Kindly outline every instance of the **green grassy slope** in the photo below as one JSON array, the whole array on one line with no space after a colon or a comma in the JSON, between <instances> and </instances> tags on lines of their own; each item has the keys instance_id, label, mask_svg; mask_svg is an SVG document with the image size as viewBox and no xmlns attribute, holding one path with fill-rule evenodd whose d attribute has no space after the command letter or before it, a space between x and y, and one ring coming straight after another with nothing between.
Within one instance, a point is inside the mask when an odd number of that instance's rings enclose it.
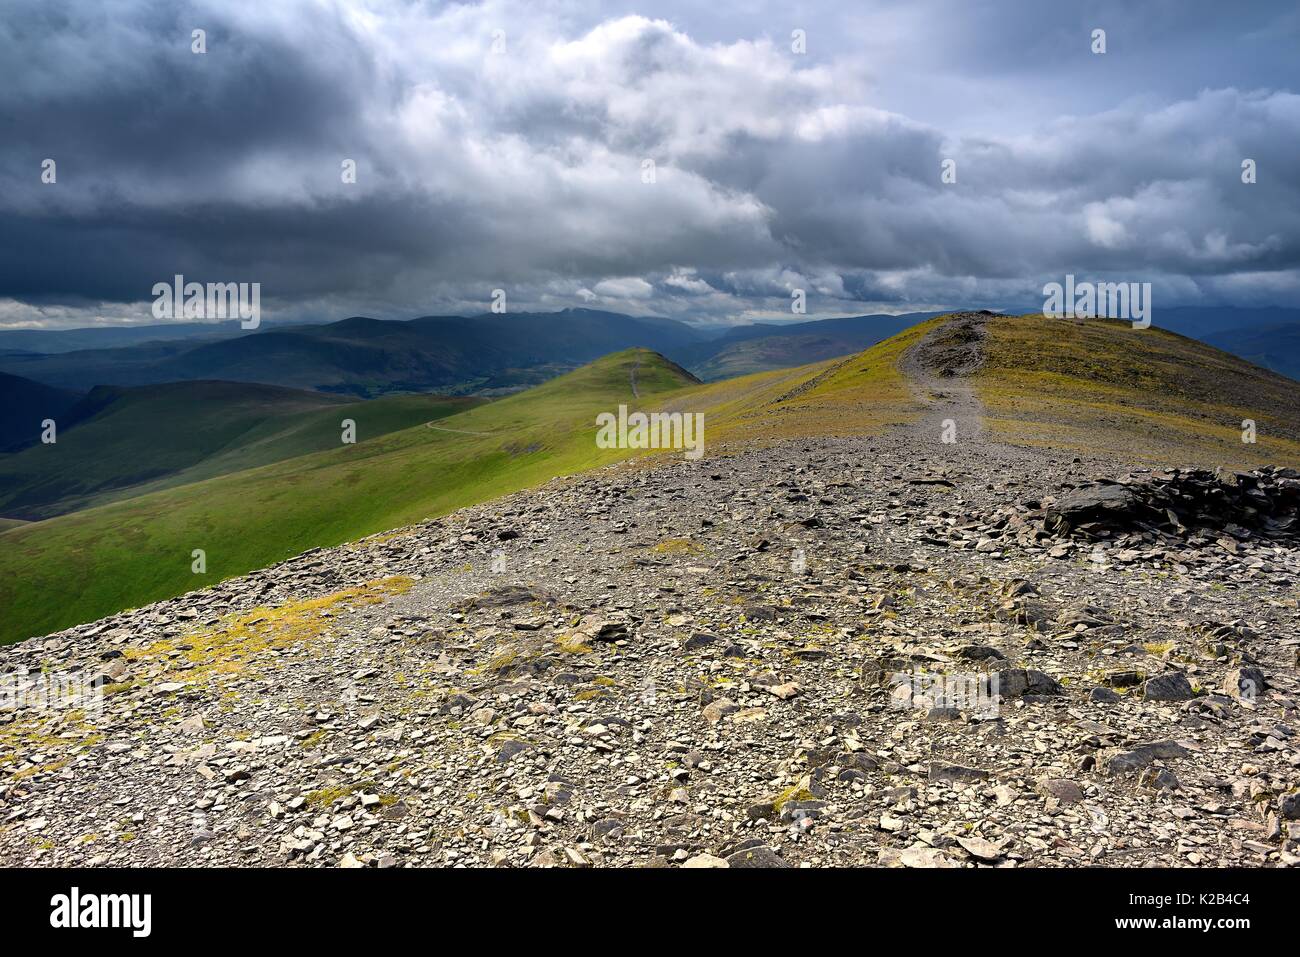
<instances>
[{"instance_id":1,"label":"green grassy slope","mask_svg":"<svg viewBox=\"0 0 1300 957\"><path fill-rule=\"evenodd\" d=\"M131 485L188 468L236 440L240 435L261 423L341 404L333 397L286 389L219 382L176 383L137 389L97 387L69 412L54 444L30 447L11 455L0 456L0 515L32 519L73 509L100 490Z\"/></svg>"},{"instance_id":2,"label":"green grassy slope","mask_svg":"<svg viewBox=\"0 0 1300 957\"><path fill-rule=\"evenodd\" d=\"M483 404L439 422L453 433L420 425L364 442L171 489L6 531L0 557L0 641L16 640L187 591L283 559L317 545L334 545L617 458L626 452L594 448L594 416L632 398L632 367L643 400L690 383L688 374L642 349L614 355L518 396ZM207 574L191 573L191 552L197 548L206 551Z\"/></svg>"},{"instance_id":3,"label":"green grassy slope","mask_svg":"<svg viewBox=\"0 0 1300 957\"><path fill-rule=\"evenodd\" d=\"M358 442L461 410L477 401L424 395L391 397L371 402L350 402L338 397L263 385L198 381L126 389L103 387L94 390L70 415L80 410L85 416L60 432L56 444L37 445L0 457L0 515L31 521L340 446L343 419L355 421Z\"/></svg>"},{"instance_id":4,"label":"green grassy slope","mask_svg":"<svg viewBox=\"0 0 1300 957\"><path fill-rule=\"evenodd\" d=\"M311 547L336 545L634 455L672 454L596 448L594 419L624 403L633 408L706 413L706 442L711 450L730 442L746 443L782 434L838 434L875 429L903 414L909 400L891 364L901 345L891 339L851 367L825 363L702 385L674 364L643 348L617 353L533 389L455 415L349 447L331 449L6 531L0 556L0 642L41 634L191 590L295 555ZM207 574L191 573L191 552L199 548L206 552ZM834 387L828 393L798 388L812 381Z\"/></svg>"}]
</instances>

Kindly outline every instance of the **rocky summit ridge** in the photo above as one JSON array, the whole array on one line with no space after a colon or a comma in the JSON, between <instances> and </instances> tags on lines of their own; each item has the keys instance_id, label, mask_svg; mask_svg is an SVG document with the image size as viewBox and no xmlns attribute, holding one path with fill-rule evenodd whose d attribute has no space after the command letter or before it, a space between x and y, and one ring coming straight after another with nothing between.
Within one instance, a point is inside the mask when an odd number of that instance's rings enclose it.
<instances>
[{"instance_id":1,"label":"rocky summit ridge","mask_svg":"<svg viewBox=\"0 0 1300 957\"><path fill-rule=\"evenodd\" d=\"M1091 455L1016 446L979 428L980 314L964 314L936 327L903 365L925 414L880 436L793 439L693 462L675 458L610 467L332 549L320 549L204 590L0 650L11 706L0 708L0 862L7 865L584 866L756 867L874 865L895 867L1294 866L1300 863L1300 625L1294 471L1158 471ZM104 693L72 707L36 707L32 694L50 674L80 676ZM949 420L962 439L942 441Z\"/></svg>"}]
</instances>

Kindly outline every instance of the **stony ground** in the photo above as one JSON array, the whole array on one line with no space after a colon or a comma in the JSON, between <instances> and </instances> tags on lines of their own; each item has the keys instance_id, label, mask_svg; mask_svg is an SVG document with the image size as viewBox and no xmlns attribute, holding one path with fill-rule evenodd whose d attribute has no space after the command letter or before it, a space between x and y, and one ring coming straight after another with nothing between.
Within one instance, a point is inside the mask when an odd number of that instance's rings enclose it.
<instances>
[{"instance_id":1,"label":"stony ground","mask_svg":"<svg viewBox=\"0 0 1300 957\"><path fill-rule=\"evenodd\" d=\"M1300 552L1249 535L1190 533L1176 543L1144 531L1095 543L1047 535L1039 511L1088 479L1128 473L1122 465L994 444L978 429L979 404L965 377L979 364L979 321L966 317L927 340L905 365L928 409L917 426L876 437L795 442L776 448L604 470L336 549L315 552L208 590L0 651L10 688L38 688L43 672L103 679L102 707L0 707L0 863L9 865L588 866L1294 866L1300 862L1300 690L1296 670Z\"/></svg>"}]
</instances>

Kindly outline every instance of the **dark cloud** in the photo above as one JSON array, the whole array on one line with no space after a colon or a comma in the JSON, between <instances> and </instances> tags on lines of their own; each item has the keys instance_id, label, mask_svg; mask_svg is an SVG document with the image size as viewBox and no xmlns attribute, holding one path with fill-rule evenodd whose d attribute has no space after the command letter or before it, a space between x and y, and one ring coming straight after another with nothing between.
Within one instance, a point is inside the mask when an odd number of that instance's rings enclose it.
<instances>
[{"instance_id":1,"label":"dark cloud","mask_svg":"<svg viewBox=\"0 0 1300 957\"><path fill-rule=\"evenodd\" d=\"M1085 15L1050 4L1015 4L995 16L964 3L895 4L763 9L683 6L665 20L648 20L614 4L216 3L124 0L62 5L16 0L0 25L0 56L13 80L0 89L0 324L147 318L150 287L179 271L195 281L261 281L264 304L274 316L406 315L482 309L494 288L506 288L515 308L586 304L707 319L787 312L791 288L807 289L812 314L1034 301L1044 281L1068 273L1151 280L1168 302L1290 302L1300 290L1300 102L1279 49L1295 38L1297 16L1283 4L1226 15L1212 5L1098 5ZM1086 52L1091 24L1108 29L1108 54ZM790 52L793 27L808 31L809 54ZM39 181L44 158L58 161L58 184ZM1241 183L1242 159L1258 162L1258 184ZM190 52L194 28L207 30L207 54ZM341 182L342 160L357 161L358 183ZM941 163L956 161L957 184L940 182ZM1227 59L1243 82L1224 82Z\"/></svg>"}]
</instances>

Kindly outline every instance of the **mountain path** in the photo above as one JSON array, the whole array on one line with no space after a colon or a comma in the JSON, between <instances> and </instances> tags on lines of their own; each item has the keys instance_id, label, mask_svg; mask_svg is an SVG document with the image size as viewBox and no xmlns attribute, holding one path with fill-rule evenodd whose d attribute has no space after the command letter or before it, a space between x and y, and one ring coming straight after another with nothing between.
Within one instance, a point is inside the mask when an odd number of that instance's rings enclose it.
<instances>
[{"instance_id":1,"label":"mountain path","mask_svg":"<svg viewBox=\"0 0 1300 957\"><path fill-rule=\"evenodd\" d=\"M956 313L904 353L898 367L908 379L915 395L927 409L917 427L918 433L927 444L935 442L983 447L991 444L983 427L984 408L978 396L972 377L984 361L983 341L986 335L986 323L991 314L979 312ZM945 435L953 436L945 443Z\"/></svg>"},{"instance_id":2,"label":"mountain path","mask_svg":"<svg viewBox=\"0 0 1300 957\"><path fill-rule=\"evenodd\" d=\"M487 436L494 433L489 432L482 432L456 429L444 427L433 424L433 422L426 422L425 426L430 429L452 433L479 436Z\"/></svg>"}]
</instances>

